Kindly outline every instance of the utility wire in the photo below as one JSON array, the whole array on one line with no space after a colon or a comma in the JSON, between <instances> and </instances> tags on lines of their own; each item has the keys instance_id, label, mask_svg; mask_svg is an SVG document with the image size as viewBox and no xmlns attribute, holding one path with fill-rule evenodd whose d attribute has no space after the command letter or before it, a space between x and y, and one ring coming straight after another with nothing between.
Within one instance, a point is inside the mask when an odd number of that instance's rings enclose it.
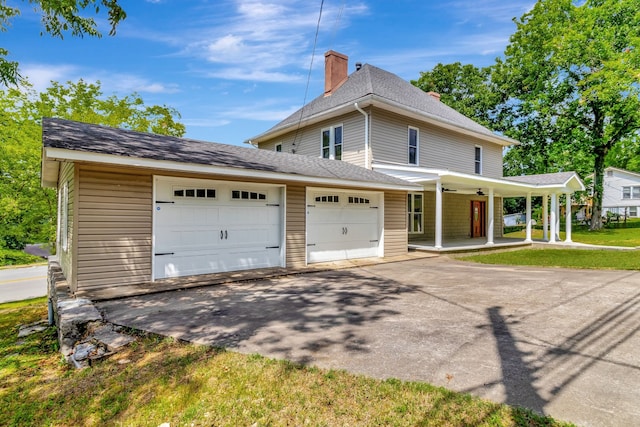
<instances>
[{"instance_id":1,"label":"utility wire","mask_svg":"<svg viewBox=\"0 0 640 427\"><path fill-rule=\"evenodd\" d=\"M323 10L324 2L325 0L321 0L320 9L318 17L313 47L311 58L303 101L294 138L292 146L293 146L292 152L295 153L297 139L303 117L304 108L306 104L308 93L315 54L316 50L319 31Z\"/></svg>"}]
</instances>

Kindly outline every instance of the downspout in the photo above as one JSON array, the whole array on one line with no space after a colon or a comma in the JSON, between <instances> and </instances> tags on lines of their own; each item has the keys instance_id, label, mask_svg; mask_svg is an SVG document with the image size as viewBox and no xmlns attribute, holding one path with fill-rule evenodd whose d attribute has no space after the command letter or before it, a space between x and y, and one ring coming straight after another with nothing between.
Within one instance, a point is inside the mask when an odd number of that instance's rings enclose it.
<instances>
[{"instance_id":1,"label":"downspout","mask_svg":"<svg viewBox=\"0 0 640 427\"><path fill-rule=\"evenodd\" d=\"M369 117L367 113L359 107L357 102L353 104L357 111L364 115L365 119L365 134L364 138L365 146L365 168L371 169L369 158Z\"/></svg>"}]
</instances>

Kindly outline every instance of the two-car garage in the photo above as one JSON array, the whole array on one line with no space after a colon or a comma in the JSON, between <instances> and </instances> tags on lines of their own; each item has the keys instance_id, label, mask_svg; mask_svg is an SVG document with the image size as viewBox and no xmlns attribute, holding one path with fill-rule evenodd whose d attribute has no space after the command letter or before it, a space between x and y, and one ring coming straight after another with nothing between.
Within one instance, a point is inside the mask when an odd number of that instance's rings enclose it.
<instances>
[{"instance_id":1,"label":"two-car garage","mask_svg":"<svg viewBox=\"0 0 640 427\"><path fill-rule=\"evenodd\" d=\"M156 176L154 180L153 268L154 279L259 268L285 266L286 231L285 202L286 186L280 185ZM382 256L383 192L307 187L305 208L306 262L311 263L357 258Z\"/></svg>"},{"instance_id":2,"label":"two-car garage","mask_svg":"<svg viewBox=\"0 0 640 427\"><path fill-rule=\"evenodd\" d=\"M137 132L59 119L43 119L43 185L60 190L60 226L65 238L57 249L60 265L72 293L108 287L143 285L146 289L152 282L165 279L214 273L267 268L284 268L292 272L303 270L310 264L357 258L405 255L408 249L406 202L408 192L421 190L422 186L344 161ZM162 286L179 286L183 281L166 280ZM206 278L199 278L194 283L206 282Z\"/></svg>"}]
</instances>

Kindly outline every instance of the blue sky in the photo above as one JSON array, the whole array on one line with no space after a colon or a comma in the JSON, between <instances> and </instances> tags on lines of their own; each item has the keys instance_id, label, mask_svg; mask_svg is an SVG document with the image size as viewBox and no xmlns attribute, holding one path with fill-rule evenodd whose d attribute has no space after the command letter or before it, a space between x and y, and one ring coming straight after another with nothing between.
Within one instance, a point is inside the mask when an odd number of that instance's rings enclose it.
<instances>
[{"instance_id":1,"label":"blue sky","mask_svg":"<svg viewBox=\"0 0 640 427\"><path fill-rule=\"evenodd\" d=\"M22 8L22 15L13 19L0 44L10 51L9 59L20 61L20 72L39 90L45 89L50 81L100 81L105 95L125 96L137 91L148 104L168 105L179 110L187 130L186 137L235 145L266 130L302 106L304 102L321 0L120 0L128 18L120 24L115 37L75 38L68 35L62 40L40 35L42 28L38 16L25 1L8 0L8 4ZM439 63L461 62L482 66L491 64L504 50L515 27L512 18L519 17L533 6L535 0L452 0L448 1L412 0L325 0L308 88L307 102L324 92L324 52L331 49L349 55L349 73L357 62L372 64L410 80ZM102 34L108 34L107 22L100 20Z\"/></svg>"}]
</instances>

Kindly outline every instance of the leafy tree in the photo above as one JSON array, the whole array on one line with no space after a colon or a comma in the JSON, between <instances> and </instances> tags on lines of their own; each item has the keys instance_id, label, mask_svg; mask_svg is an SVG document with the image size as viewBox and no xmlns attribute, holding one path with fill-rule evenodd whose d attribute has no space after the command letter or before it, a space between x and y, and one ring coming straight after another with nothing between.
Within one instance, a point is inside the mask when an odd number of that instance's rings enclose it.
<instances>
[{"instance_id":1,"label":"leafy tree","mask_svg":"<svg viewBox=\"0 0 640 427\"><path fill-rule=\"evenodd\" d=\"M42 21L45 32L55 37L63 38L64 33L70 32L72 36L82 37L86 35L97 37L102 37L97 28L94 18L81 16L88 9L93 9L96 15L101 14L101 8L106 11L111 28L108 35L115 35L117 25L127 16L117 0L24 0L41 11ZM6 60L9 52L0 46L0 82L7 86L14 86L23 80L18 71L18 62ZM0 4L0 31L4 32L8 29L11 19L20 14L20 8L8 6L4 0Z\"/></svg>"},{"instance_id":2,"label":"leafy tree","mask_svg":"<svg viewBox=\"0 0 640 427\"><path fill-rule=\"evenodd\" d=\"M503 97L492 82L491 77L492 67L478 68L470 64L462 65L459 61L451 64L438 64L430 71L420 73L420 79L410 81L415 86L427 92L432 91L440 94L442 102L468 117L494 130L501 130L500 118L495 108L503 102Z\"/></svg>"},{"instance_id":3,"label":"leafy tree","mask_svg":"<svg viewBox=\"0 0 640 427\"><path fill-rule=\"evenodd\" d=\"M520 121L544 126L541 139L531 144L542 153L550 153L556 157L565 157L567 164L589 165L594 173L594 205L592 229L601 228L603 173L608 153L623 141L634 138L640 127L640 11L637 0L586 0L577 4L570 0L539 0L531 11L516 21L517 30L511 37L503 62L498 62L497 80L505 92L511 95L511 110Z\"/></svg>"},{"instance_id":4,"label":"leafy tree","mask_svg":"<svg viewBox=\"0 0 640 427\"><path fill-rule=\"evenodd\" d=\"M13 88L0 92L0 200L0 248L22 249L26 243L41 242L53 242L55 234L57 205L55 191L40 187L40 170L42 143L41 117L45 116L56 117L166 135L181 136L185 133L185 126L175 120L181 117L176 110L166 106L146 106L140 95L134 94L121 98L114 96L104 98L99 83L90 84L81 80L76 83L69 82L65 85L54 82L45 92L38 94L31 90Z\"/></svg>"}]
</instances>

